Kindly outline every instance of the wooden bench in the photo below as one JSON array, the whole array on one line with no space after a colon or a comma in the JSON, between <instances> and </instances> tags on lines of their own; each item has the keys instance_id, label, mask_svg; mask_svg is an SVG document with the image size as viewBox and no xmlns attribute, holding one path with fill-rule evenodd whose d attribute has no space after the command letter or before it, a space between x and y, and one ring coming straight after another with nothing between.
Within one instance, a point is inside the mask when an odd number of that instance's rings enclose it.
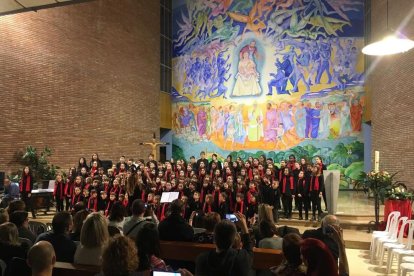
<instances>
[{"instance_id":1,"label":"wooden bench","mask_svg":"<svg viewBox=\"0 0 414 276\"><path fill-rule=\"evenodd\" d=\"M101 271L101 267L97 266L83 265L76 264L63 262L56 262L53 271L53 275L56 276L74 276L72 275L81 276L94 276L100 272Z\"/></svg>"},{"instance_id":2,"label":"wooden bench","mask_svg":"<svg viewBox=\"0 0 414 276\"><path fill-rule=\"evenodd\" d=\"M215 249L215 244L204 244L196 243L182 242L160 241L161 251L161 258L165 260L169 260L184 261L194 262L199 254L210 251ZM283 258L283 254L281 250L267 249L257 248L253 248L253 269L258 270L264 270L277 265L281 264Z\"/></svg>"}]
</instances>

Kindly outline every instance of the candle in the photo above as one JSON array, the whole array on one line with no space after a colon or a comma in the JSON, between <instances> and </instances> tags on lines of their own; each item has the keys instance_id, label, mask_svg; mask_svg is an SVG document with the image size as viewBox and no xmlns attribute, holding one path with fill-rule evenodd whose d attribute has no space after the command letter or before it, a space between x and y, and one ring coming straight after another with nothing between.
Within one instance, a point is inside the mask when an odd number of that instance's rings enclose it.
<instances>
[{"instance_id":1,"label":"candle","mask_svg":"<svg viewBox=\"0 0 414 276\"><path fill-rule=\"evenodd\" d=\"M156 137L156 135L154 131L153 133L153 139L157 138Z\"/></svg>"},{"instance_id":2,"label":"candle","mask_svg":"<svg viewBox=\"0 0 414 276\"><path fill-rule=\"evenodd\" d=\"M379 172L379 151L375 151L374 166L374 170L375 172Z\"/></svg>"}]
</instances>

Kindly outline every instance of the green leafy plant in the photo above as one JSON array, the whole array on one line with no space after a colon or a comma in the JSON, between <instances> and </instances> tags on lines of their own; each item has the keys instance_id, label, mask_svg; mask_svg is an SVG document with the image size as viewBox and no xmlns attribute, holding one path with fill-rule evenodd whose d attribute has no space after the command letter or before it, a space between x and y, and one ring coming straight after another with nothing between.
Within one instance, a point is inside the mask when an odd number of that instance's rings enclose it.
<instances>
[{"instance_id":1,"label":"green leafy plant","mask_svg":"<svg viewBox=\"0 0 414 276\"><path fill-rule=\"evenodd\" d=\"M17 153L17 162L24 166L28 166L31 170L34 178L36 182L40 182L48 180L52 180L55 179L56 175L61 167L59 167L49 163L48 159L53 153L52 149L47 146L39 153L35 147L30 145L26 147L25 151L21 151ZM16 174L20 177L21 171ZM16 175L11 177L16 180Z\"/></svg>"}]
</instances>

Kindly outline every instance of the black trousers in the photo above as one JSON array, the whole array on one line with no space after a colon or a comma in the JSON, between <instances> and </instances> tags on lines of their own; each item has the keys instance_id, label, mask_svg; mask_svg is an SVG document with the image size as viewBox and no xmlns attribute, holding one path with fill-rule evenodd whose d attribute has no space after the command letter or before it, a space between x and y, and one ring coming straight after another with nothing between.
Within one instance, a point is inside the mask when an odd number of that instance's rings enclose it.
<instances>
[{"instance_id":1,"label":"black trousers","mask_svg":"<svg viewBox=\"0 0 414 276\"><path fill-rule=\"evenodd\" d=\"M284 194L283 196L282 194L282 201L285 217L291 217L292 213L292 195L288 194Z\"/></svg>"},{"instance_id":2,"label":"black trousers","mask_svg":"<svg viewBox=\"0 0 414 276\"><path fill-rule=\"evenodd\" d=\"M308 196L306 195L301 195L301 197L296 196L295 198L298 208L299 213L299 217L302 217L303 211L304 209L305 213L305 217L308 218L309 209L310 205L310 200Z\"/></svg>"},{"instance_id":3,"label":"black trousers","mask_svg":"<svg viewBox=\"0 0 414 276\"><path fill-rule=\"evenodd\" d=\"M64 208L63 204L64 200L58 197L57 196L55 200L56 202L56 211L59 212L63 211Z\"/></svg>"},{"instance_id":4,"label":"black trousers","mask_svg":"<svg viewBox=\"0 0 414 276\"><path fill-rule=\"evenodd\" d=\"M310 197L311 197L312 207L312 212L313 216L316 216L316 211L318 211L318 216L321 216L322 212L321 205L321 198L319 196L319 192L316 192L312 191Z\"/></svg>"},{"instance_id":5,"label":"black trousers","mask_svg":"<svg viewBox=\"0 0 414 276\"><path fill-rule=\"evenodd\" d=\"M71 198L69 197L65 197L65 211L69 211L71 203Z\"/></svg>"}]
</instances>

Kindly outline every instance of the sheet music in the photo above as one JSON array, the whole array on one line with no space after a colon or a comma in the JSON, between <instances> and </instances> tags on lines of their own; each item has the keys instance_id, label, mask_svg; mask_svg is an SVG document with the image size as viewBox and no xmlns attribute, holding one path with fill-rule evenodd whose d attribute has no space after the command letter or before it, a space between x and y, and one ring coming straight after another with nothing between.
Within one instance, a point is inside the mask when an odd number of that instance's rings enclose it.
<instances>
[{"instance_id":1,"label":"sheet music","mask_svg":"<svg viewBox=\"0 0 414 276\"><path fill-rule=\"evenodd\" d=\"M169 203L173 201L179 197L179 192L163 192L161 198L160 203Z\"/></svg>"}]
</instances>

